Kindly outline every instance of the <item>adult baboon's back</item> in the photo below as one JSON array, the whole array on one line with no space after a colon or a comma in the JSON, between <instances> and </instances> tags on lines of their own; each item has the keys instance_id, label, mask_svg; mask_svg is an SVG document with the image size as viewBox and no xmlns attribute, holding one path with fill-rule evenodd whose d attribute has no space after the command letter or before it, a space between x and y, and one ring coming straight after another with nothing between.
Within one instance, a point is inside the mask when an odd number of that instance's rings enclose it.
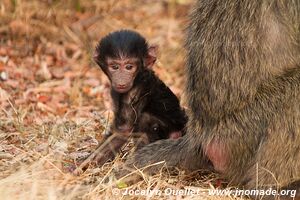
<instances>
[{"instance_id":1,"label":"adult baboon's back","mask_svg":"<svg viewBox=\"0 0 300 200\"><path fill-rule=\"evenodd\" d=\"M189 104L189 121L187 127L187 135L177 141L169 140L159 141L145 147L136 153L128 163L140 166L164 160L171 166L178 166L191 170L210 167L223 174L235 185L244 185L248 188L253 188L257 185L262 187L272 185L285 186L292 182L300 179L300 0L294 0L285 1L279 0L266 0L258 1L248 0L240 1L198 0L191 15L191 23L189 24L186 44L188 57L187 70L187 92Z\"/></svg>"}]
</instances>

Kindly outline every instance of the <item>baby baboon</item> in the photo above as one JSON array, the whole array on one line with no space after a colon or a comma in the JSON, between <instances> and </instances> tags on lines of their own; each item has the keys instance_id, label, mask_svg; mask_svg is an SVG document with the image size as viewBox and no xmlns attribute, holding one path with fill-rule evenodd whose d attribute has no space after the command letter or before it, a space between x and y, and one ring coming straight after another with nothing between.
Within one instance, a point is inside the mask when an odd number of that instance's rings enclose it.
<instances>
[{"instance_id":1,"label":"baby baboon","mask_svg":"<svg viewBox=\"0 0 300 200\"><path fill-rule=\"evenodd\" d=\"M263 1L243 0L224 1L214 0L198 0L192 12L186 40L187 56L187 91L189 107L187 131L186 135L178 140L163 140L147 145L134 154L127 164L140 167L163 160L170 166L177 166L190 170L209 168L218 172L228 179L232 185L244 186L250 188L284 187L300 179L300 0L283 1L279 0ZM149 172L155 172L157 168L151 168ZM300 184L292 185L299 190Z\"/></svg>"},{"instance_id":2,"label":"baby baboon","mask_svg":"<svg viewBox=\"0 0 300 200\"><path fill-rule=\"evenodd\" d=\"M78 168L84 168L87 164L93 160L99 165L103 164L108 160L114 158L114 156L121 148L131 135L140 139L136 147L140 147L158 140L171 138L176 139L180 137L184 134L184 129L187 119L185 112L180 106L179 101L175 94L154 74L152 67L156 60L156 47L148 45L144 37L136 32L128 30L121 30L109 34L100 41L96 48L94 59L109 79L111 83L111 92L114 108L114 120L111 129L111 134L104 143L99 146L99 148Z\"/></svg>"}]
</instances>

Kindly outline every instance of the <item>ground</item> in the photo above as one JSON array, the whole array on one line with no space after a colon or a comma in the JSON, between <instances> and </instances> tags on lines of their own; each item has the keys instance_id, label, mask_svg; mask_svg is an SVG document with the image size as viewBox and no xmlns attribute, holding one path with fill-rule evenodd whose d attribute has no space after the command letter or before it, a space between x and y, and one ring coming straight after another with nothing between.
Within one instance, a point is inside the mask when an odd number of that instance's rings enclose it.
<instances>
[{"instance_id":1,"label":"ground","mask_svg":"<svg viewBox=\"0 0 300 200\"><path fill-rule=\"evenodd\" d=\"M159 46L159 55L154 71L171 89L180 98L182 105L186 105L184 98L184 69L185 65L184 32L187 25L189 11L193 4L190 0L101 0L97 1L69 0L1 0L0 5L0 163L0 199L119 199L126 190L120 185L115 185L113 181L105 182L104 179L111 176L110 173L116 163L121 164L123 160L120 156L113 162L108 163L101 168L97 167L91 168L77 177L70 172L76 164L76 159L86 156L95 149L111 117L110 104L108 92L109 87L108 82L100 70L91 59L96 42L109 32L121 29L133 29L139 32L147 38L150 44L155 44ZM177 175L171 175L165 170L160 174L153 177L148 177L130 187L134 191L175 189L199 189L205 191L216 187L217 181L197 174L187 175L182 171L178 171ZM199 196L183 195L170 195L153 195L158 199L199 198ZM143 199L147 197L142 195L123 195L124 199ZM219 199L215 196L210 196L205 193L200 196L209 199Z\"/></svg>"}]
</instances>

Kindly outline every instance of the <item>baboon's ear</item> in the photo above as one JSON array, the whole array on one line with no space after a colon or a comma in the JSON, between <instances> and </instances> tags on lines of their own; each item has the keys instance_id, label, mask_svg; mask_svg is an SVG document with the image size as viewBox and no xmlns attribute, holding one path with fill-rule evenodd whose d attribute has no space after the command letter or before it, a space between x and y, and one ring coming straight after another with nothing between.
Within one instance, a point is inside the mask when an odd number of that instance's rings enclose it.
<instances>
[{"instance_id":1,"label":"baboon's ear","mask_svg":"<svg viewBox=\"0 0 300 200\"><path fill-rule=\"evenodd\" d=\"M98 60L99 54L97 50L95 50L93 54L93 59L97 64L98 62Z\"/></svg>"},{"instance_id":2,"label":"baboon's ear","mask_svg":"<svg viewBox=\"0 0 300 200\"><path fill-rule=\"evenodd\" d=\"M148 49L148 53L146 57L145 59L144 57L144 64L146 68L150 68L150 70L153 66L157 58L157 54L158 46L156 45L151 45L151 47L150 45Z\"/></svg>"},{"instance_id":3,"label":"baboon's ear","mask_svg":"<svg viewBox=\"0 0 300 200\"><path fill-rule=\"evenodd\" d=\"M105 64L106 63L101 62L99 58L99 54L100 55L98 51L96 50L95 50L92 57L93 57L94 62L99 66L106 75L108 75L107 72L107 68ZM111 77L109 76L108 76L109 78Z\"/></svg>"},{"instance_id":4,"label":"baboon's ear","mask_svg":"<svg viewBox=\"0 0 300 200\"><path fill-rule=\"evenodd\" d=\"M105 71L104 69L105 65L104 63L100 62L100 60L99 55L100 55L98 51L96 49L93 54L93 59L95 63L101 67L101 69Z\"/></svg>"}]
</instances>

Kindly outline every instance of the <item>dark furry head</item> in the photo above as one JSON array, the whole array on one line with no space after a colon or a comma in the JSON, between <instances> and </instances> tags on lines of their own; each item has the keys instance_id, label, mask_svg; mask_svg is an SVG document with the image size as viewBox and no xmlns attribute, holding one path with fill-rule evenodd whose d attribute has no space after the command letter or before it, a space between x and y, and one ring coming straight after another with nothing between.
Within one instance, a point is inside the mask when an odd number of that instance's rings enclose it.
<instances>
[{"instance_id":1,"label":"dark furry head","mask_svg":"<svg viewBox=\"0 0 300 200\"><path fill-rule=\"evenodd\" d=\"M134 31L128 30L121 30L119 31L113 32L109 34L102 39L101 39L96 48L94 59L100 66L105 65L105 59L108 57L114 58L127 57L131 57L144 58L147 54L148 49L148 45L144 37L142 36L138 33Z\"/></svg>"}]
</instances>

